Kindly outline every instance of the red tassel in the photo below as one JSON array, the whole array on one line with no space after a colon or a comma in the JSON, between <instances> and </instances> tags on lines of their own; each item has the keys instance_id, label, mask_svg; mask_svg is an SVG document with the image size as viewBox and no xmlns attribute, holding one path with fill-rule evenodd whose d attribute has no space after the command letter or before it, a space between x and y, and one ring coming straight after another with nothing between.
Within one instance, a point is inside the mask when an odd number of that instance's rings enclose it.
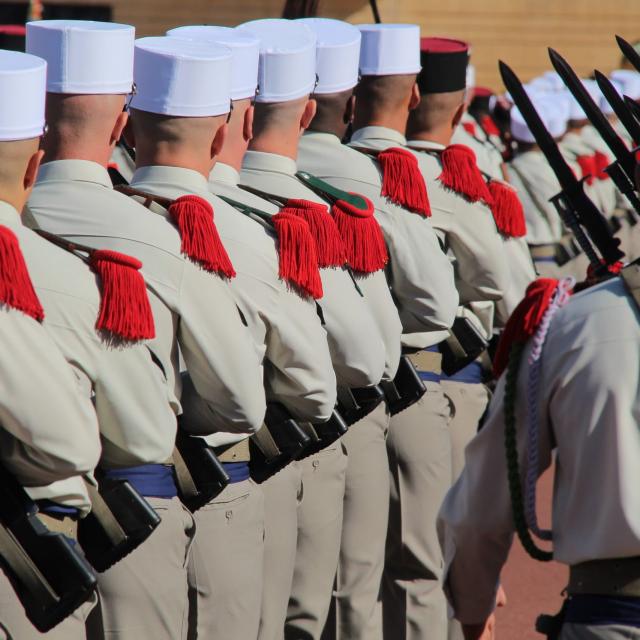
<instances>
[{"instance_id":1,"label":"red tassel","mask_svg":"<svg viewBox=\"0 0 640 640\"><path fill-rule=\"evenodd\" d=\"M315 299L321 298L323 294L322 285L318 265L318 261L315 243L310 231L309 226L302 218L290 212L283 210L272 217L278 238L279 266L279 274L281 278Z\"/></svg>"},{"instance_id":2,"label":"red tassel","mask_svg":"<svg viewBox=\"0 0 640 640\"><path fill-rule=\"evenodd\" d=\"M470 135L474 137L476 136L476 131L475 124L471 122L467 121L462 123L462 126L465 131Z\"/></svg>"},{"instance_id":3,"label":"red tassel","mask_svg":"<svg viewBox=\"0 0 640 640\"><path fill-rule=\"evenodd\" d=\"M510 350L514 344L526 342L536 331L542 320L544 315L552 300L559 283L558 279L540 278L531 283L527 288L525 296L515 309L507 322L500 338L493 363L494 376L499 377L506 368L508 363Z\"/></svg>"},{"instance_id":4,"label":"red tassel","mask_svg":"<svg viewBox=\"0 0 640 640\"><path fill-rule=\"evenodd\" d=\"M455 144L448 147L441 152L441 158L443 169L439 179L444 186L461 195L471 202L482 201L491 207L492 197L484 178L477 165L474 151L466 145Z\"/></svg>"},{"instance_id":5,"label":"red tassel","mask_svg":"<svg viewBox=\"0 0 640 640\"><path fill-rule=\"evenodd\" d=\"M381 167L383 177L381 194L400 206L427 217L431 217L431 212L425 180L420 170L417 159L413 153L400 147L393 147L379 153L377 157Z\"/></svg>"},{"instance_id":6,"label":"red tassel","mask_svg":"<svg viewBox=\"0 0 640 640\"><path fill-rule=\"evenodd\" d=\"M608 156L604 153L600 151L596 151L593 156L597 180L606 180L610 178L609 174L604 171L609 166L610 162Z\"/></svg>"},{"instance_id":7,"label":"red tassel","mask_svg":"<svg viewBox=\"0 0 640 640\"><path fill-rule=\"evenodd\" d=\"M481 125L483 129L488 136L493 136L500 137L501 133L499 129L493 119L490 115L487 114L481 117Z\"/></svg>"},{"instance_id":8,"label":"red tassel","mask_svg":"<svg viewBox=\"0 0 640 640\"><path fill-rule=\"evenodd\" d=\"M387 249L381 229L374 215L373 203L363 196L359 196L367 203L367 209L363 210L344 200L339 200L334 203L331 212L346 248L347 262L354 271L361 273L372 273L383 269L388 261Z\"/></svg>"},{"instance_id":9,"label":"red tassel","mask_svg":"<svg viewBox=\"0 0 640 640\"><path fill-rule=\"evenodd\" d=\"M178 198L170 205L168 211L178 227L182 241L181 248L182 253L198 264L207 271L215 273L223 277L232 278L236 275L232 263L220 238L214 222L214 213L213 208L209 202L203 198L193 195L187 195Z\"/></svg>"},{"instance_id":10,"label":"red tassel","mask_svg":"<svg viewBox=\"0 0 640 640\"><path fill-rule=\"evenodd\" d=\"M496 225L499 231L504 235L510 237L522 237L526 235L526 222L523 207L515 189L509 185L500 181L492 180L488 183L488 188L491 194L493 203L491 208Z\"/></svg>"},{"instance_id":11,"label":"red tassel","mask_svg":"<svg viewBox=\"0 0 640 640\"><path fill-rule=\"evenodd\" d=\"M107 331L128 341L151 339L155 337L155 329L153 316L144 279L138 270L143 266L139 259L118 252L107 250L96 250L91 255L90 263L92 269L101 277L101 303L99 315L96 325L97 329Z\"/></svg>"},{"instance_id":12,"label":"red tassel","mask_svg":"<svg viewBox=\"0 0 640 640\"><path fill-rule=\"evenodd\" d=\"M576 160L580 167L582 175L581 177L585 178L588 185L593 184L597 172L594 157L592 156L584 156L577 156Z\"/></svg>"},{"instance_id":13,"label":"red tassel","mask_svg":"<svg viewBox=\"0 0 640 640\"><path fill-rule=\"evenodd\" d=\"M16 235L7 226L0 226L0 302L8 307L19 310L40 322L44 319L44 311L36 294Z\"/></svg>"},{"instance_id":14,"label":"red tassel","mask_svg":"<svg viewBox=\"0 0 640 640\"><path fill-rule=\"evenodd\" d=\"M282 211L302 218L308 223L311 234L315 241L319 268L342 267L346 261L344 245L336 224L330 216L326 205L303 199L289 199Z\"/></svg>"}]
</instances>

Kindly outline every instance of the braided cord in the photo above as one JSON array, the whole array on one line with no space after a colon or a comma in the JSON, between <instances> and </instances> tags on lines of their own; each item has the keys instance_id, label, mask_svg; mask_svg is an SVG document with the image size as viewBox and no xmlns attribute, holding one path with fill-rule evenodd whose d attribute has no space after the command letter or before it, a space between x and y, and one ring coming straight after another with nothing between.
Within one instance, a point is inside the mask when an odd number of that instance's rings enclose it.
<instances>
[{"instance_id":1,"label":"braided cord","mask_svg":"<svg viewBox=\"0 0 640 640\"><path fill-rule=\"evenodd\" d=\"M535 536L542 540L548 541L552 539L552 531L539 528L536 510L536 493L539 465L539 393L542 349L544 345L551 322L559 309L566 304L575 283L574 279L570 277L562 279L559 283L553 299L532 339L533 346L528 359L530 365L527 392L528 431L527 436L527 469L525 481L525 510L528 527Z\"/></svg>"},{"instance_id":2,"label":"braided cord","mask_svg":"<svg viewBox=\"0 0 640 640\"><path fill-rule=\"evenodd\" d=\"M505 425L505 445L507 465L507 472L514 525L518 536L524 548L532 558L542 561L550 561L553 557L551 552L539 548L534 541L528 529L523 501L522 488L518 458L515 409L517 401L517 392L518 374L524 351L525 345L521 343L515 343L511 348L505 382L504 403Z\"/></svg>"}]
</instances>

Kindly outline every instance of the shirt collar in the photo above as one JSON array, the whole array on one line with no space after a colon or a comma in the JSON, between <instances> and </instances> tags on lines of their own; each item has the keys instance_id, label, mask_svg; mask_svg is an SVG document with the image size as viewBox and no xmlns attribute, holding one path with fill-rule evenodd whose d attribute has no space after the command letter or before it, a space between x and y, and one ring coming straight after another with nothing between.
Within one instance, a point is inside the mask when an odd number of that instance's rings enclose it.
<instances>
[{"instance_id":1,"label":"shirt collar","mask_svg":"<svg viewBox=\"0 0 640 640\"><path fill-rule=\"evenodd\" d=\"M210 174L209 179L210 182L216 182L235 186L239 184L240 180L240 174L235 168L227 164L219 162L216 163Z\"/></svg>"},{"instance_id":2,"label":"shirt collar","mask_svg":"<svg viewBox=\"0 0 640 640\"><path fill-rule=\"evenodd\" d=\"M251 170L280 173L291 176L295 176L297 169L296 161L288 157L282 155L256 151L247 151L243 161L242 169L247 170Z\"/></svg>"},{"instance_id":3,"label":"shirt collar","mask_svg":"<svg viewBox=\"0 0 640 640\"><path fill-rule=\"evenodd\" d=\"M445 146L439 143L423 140L407 140L407 147L423 150L432 150L441 151L447 148Z\"/></svg>"},{"instance_id":4,"label":"shirt collar","mask_svg":"<svg viewBox=\"0 0 640 640\"><path fill-rule=\"evenodd\" d=\"M48 162L42 165L39 170L36 185L50 181L80 181L94 183L112 189L112 183L106 168L96 162L85 160L66 159Z\"/></svg>"},{"instance_id":5,"label":"shirt collar","mask_svg":"<svg viewBox=\"0 0 640 640\"><path fill-rule=\"evenodd\" d=\"M21 224L20 214L18 212L13 206L6 202L0 200L0 225L3 225L12 229L17 229Z\"/></svg>"},{"instance_id":6,"label":"shirt collar","mask_svg":"<svg viewBox=\"0 0 640 640\"><path fill-rule=\"evenodd\" d=\"M365 145L368 140L372 140L388 142L392 145L397 145L406 146L406 139L404 135L396 130L387 127L379 126L366 126L354 132L351 138L351 143L358 143Z\"/></svg>"},{"instance_id":7,"label":"shirt collar","mask_svg":"<svg viewBox=\"0 0 640 640\"><path fill-rule=\"evenodd\" d=\"M132 177L131 184L150 183L179 184L182 189L189 192L208 192L208 181L204 176L195 170L179 167L159 165L147 166L136 169Z\"/></svg>"},{"instance_id":8,"label":"shirt collar","mask_svg":"<svg viewBox=\"0 0 640 640\"><path fill-rule=\"evenodd\" d=\"M306 131L303 135L303 139L307 138L311 140L316 140L324 143L331 144L339 147L342 143L339 137L334 134L330 133L313 131Z\"/></svg>"}]
</instances>

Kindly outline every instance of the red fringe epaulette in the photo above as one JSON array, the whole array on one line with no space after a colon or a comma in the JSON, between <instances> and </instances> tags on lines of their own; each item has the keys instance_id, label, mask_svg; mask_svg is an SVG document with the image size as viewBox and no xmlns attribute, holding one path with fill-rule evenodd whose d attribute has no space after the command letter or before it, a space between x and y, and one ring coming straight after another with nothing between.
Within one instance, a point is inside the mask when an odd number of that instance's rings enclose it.
<instances>
[{"instance_id":1,"label":"red fringe epaulette","mask_svg":"<svg viewBox=\"0 0 640 640\"><path fill-rule=\"evenodd\" d=\"M382 171L382 184L381 195L386 197L393 202L411 211L427 217L431 216L431 212L425 180L419 167L418 161L413 153L400 147L392 147L376 154Z\"/></svg>"},{"instance_id":2,"label":"red fringe epaulette","mask_svg":"<svg viewBox=\"0 0 640 640\"><path fill-rule=\"evenodd\" d=\"M590 185L594 182L597 172L594 156L588 155L582 155L576 157L576 161L580 167L582 175L581 177L585 179L587 184Z\"/></svg>"},{"instance_id":3,"label":"red fringe epaulette","mask_svg":"<svg viewBox=\"0 0 640 640\"><path fill-rule=\"evenodd\" d=\"M477 165L474 151L466 145L456 144L446 147L440 154L442 166L442 172L438 178L444 186L464 197L471 202L481 201L490 206L492 202L492 197L484 178Z\"/></svg>"},{"instance_id":4,"label":"red fringe epaulette","mask_svg":"<svg viewBox=\"0 0 640 640\"><path fill-rule=\"evenodd\" d=\"M490 180L488 186L492 199L491 210L497 227L501 234L510 237L522 237L526 235L526 221L523 206L519 198L516 190L510 185L501 181L495 180Z\"/></svg>"}]
</instances>

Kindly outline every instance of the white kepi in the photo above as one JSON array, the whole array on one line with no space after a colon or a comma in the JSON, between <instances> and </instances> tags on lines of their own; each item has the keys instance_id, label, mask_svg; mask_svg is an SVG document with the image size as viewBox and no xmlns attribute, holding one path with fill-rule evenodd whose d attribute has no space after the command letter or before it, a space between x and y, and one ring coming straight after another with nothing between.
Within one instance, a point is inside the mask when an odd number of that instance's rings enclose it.
<instances>
[{"instance_id":1,"label":"white kepi","mask_svg":"<svg viewBox=\"0 0 640 640\"><path fill-rule=\"evenodd\" d=\"M360 24L358 27L362 35L360 55L360 75L367 76L403 75L418 74L421 68L420 59L420 31L419 26L411 24L398 24L386 23L384 24Z\"/></svg>"}]
</instances>

